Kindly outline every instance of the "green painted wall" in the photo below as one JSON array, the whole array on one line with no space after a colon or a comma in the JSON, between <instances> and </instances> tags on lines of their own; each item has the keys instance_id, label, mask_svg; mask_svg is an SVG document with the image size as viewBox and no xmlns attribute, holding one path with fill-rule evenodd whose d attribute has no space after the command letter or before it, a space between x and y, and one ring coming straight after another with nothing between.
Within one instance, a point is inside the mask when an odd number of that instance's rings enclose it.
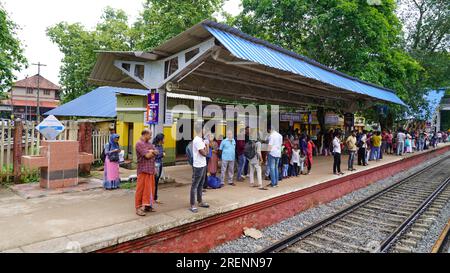
<instances>
[{"instance_id":1,"label":"green painted wall","mask_svg":"<svg viewBox=\"0 0 450 273\"><path fill-rule=\"evenodd\" d=\"M117 95L117 108L144 108L146 107L146 103L147 97L143 96L125 95Z\"/></svg>"},{"instance_id":2,"label":"green painted wall","mask_svg":"<svg viewBox=\"0 0 450 273\"><path fill-rule=\"evenodd\" d=\"M448 110L444 110L442 111L441 112L441 116L440 118L441 122L440 129L443 131L448 131L450 128L450 111Z\"/></svg>"}]
</instances>

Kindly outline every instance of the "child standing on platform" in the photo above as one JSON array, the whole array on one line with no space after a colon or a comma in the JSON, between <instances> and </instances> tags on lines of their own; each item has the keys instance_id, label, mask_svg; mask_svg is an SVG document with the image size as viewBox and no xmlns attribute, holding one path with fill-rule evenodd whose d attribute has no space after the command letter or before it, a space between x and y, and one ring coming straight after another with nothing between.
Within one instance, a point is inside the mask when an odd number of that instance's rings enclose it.
<instances>
[{"instance_id":1,"label":"child standing on platform","mask_svg":"<svg viewBox=\"0 0 450 273\"><path fill-rule=\"evenodd\" d=\"M299 159L300 174L307 174L304 172L304 168L306 159L306 154L302 151L301 151Z\"/></svg>"},{"instance_id":2,"label":"child standing on platform","mask_svg":"<svg viewBox=\"0 0 450 273\"><path fill-rule=\"evenodd\" d=\"M298 176L299 172L299 165L300 151L298 147L298 144L294 144L294 147L292 151L291 164L291 176Z\"/></svg>"},{"instance_id":3,"label":"child standing on platform","mask_svg":"<svg viewBox=\"0 0 450 273\"><path fill-rule=\"evenodd\" d=\"M282 163L282 170L283 178L287 178L289 175L288 171L289 169L289 157L287 148L284 148L283 151L281 159Z\"/></svg>"}]
</instances>

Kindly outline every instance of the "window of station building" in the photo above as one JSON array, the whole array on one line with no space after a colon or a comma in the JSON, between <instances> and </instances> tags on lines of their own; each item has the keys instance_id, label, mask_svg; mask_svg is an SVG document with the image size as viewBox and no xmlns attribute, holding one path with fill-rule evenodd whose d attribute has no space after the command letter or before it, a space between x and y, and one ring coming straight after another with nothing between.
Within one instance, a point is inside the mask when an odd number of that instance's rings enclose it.
<instances>
[{"instance_id":1,"label":"window of station building","mask_svg":"<svg viewBox=\"0 0 450 273\"><path fill-rule=\"evenodd\" d=\"M188 62L190 60L199 53L199 48L196 48L186 53L185 54L185 62Z\"/></svg>"},{"instance_id":2,"label":"window of station building","mask_svg":"<svg viewBox=\"0 0 450 273\"><path fill-rule=\"evenodd\" d=\"M27 88L26 90L26 94L33 94L33 89L31 88Z\"/></svg>"},{"instance_id":3,"label":"window of station building","mask_svg":"<svg viewBox=\"0 0 450 273\"><path fill-rule=\"evenodd\" d=\"M164 73L165 77L164 77L165 79L171 75L177 70L178 70L178 57L176 57L166 61L165 64L165 71Z\"/></svg>"},{"instance_id":4,"label":"window of station building","mask_svg":"<svg viewBox=\"0 0 450 273\"><path fill-rule=\"evenodd\" d=\"M135 76L142 80L144 79L144 71L145 69L144 65L137 64L135 65L134 74Z\"/></svg>"},{"instance_id":5,"label":"window of station building","mask_svg":"<svg viewBox=\"0 0 450 273\"><path fill-rule=\"evenodd\" d=\"M127 63L122 63L122 65L121 65L124 70L125 68L125 70L130 72L131 68L131 64Z\"/></svg>"},{"instance_id":6,"label":"window of station building","mask_svg":"<svg viewBox=\"0 0 450 273\"><path fill-rule=\"evenodd\" d=\"M43 90L43 94L46 95L50 95L50 90Z\"/></svg>"}]
</instances>

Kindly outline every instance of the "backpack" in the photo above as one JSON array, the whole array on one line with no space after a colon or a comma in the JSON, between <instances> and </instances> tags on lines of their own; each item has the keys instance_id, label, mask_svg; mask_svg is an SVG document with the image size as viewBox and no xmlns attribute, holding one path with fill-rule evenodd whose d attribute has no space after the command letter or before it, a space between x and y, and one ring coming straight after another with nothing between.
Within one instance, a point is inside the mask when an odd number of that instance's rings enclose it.
<instances>
[{"instance_id":1,"label":"backpack","mask_svg":"<svg viewBox=\"0 0 450 273\"><path fill-rule=\"evenodd\" d=\"M207 183L208 187L215 189L221 188L221 180L219 178L214 175L209 175L207 179Z\"/></svg>"},{"instance_id":2,"label":"backpack","mask_svg":"<svg viewBox=\"0 0 450 273\"><path fill-rule=\"evenodd\" d=\"M185 149L187 159L189 164L192 166L193 164L193 157L192 144L192 140L186 147L186 151Z\"/></svg>"},{"instance_id":3,"label":"backpack","mask_svg":"<svg viewBox=\"0 0 450 273\"><path fill-rule=\"evenodd\" d=\"M104 163L106 159L106 155L105 150L108 146L108 150L109 148L109 144L106 144L102 150L102 152L100 156L101 161Z\"/></svg>"},{"instance_id":4,"label":"backpack","mask_svg":"<svg viewBox=\"0 0 450 273\"><path fill-rule=\"evenodd\" d=\"M110 162L119 162L120 158L118 153L112 153L108 155ZM109 152L110 148L110 145L108 144L106 144L100 156L100 160L101 158L102 162L105 162L106 158L106 154L105 151L107 148Z\"/></svg>"},{"instance_id":5,"label":"backpack","mask_svg":"<svg viewBox=\"0 0 450 273\"><path fill-rule=\"evenodd\" d=\"M100 157L101 161L104 163L106 159L106 157L105 150L103 149L101 154Z\"/></svg>"},{"instance_id":6,"label":"backpack","mask_svg":"<svg viewBox=\"0 0 450 273\"><path fill-rule=\"evenodd\" d=\"M250 160L254 158L256 155L256 149L255 142L253 141L248 141L245 145L244 150L244 154L246 158Z\"/></svg>"}]
</instances>

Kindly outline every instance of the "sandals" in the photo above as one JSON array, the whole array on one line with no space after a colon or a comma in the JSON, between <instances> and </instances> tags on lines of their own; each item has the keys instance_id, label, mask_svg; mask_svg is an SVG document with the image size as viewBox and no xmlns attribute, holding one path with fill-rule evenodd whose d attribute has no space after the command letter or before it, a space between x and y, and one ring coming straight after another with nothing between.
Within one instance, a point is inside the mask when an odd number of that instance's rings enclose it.
<instances>
[{"instance_id":1,"label":"sandals","mask_svg":"<svg viewBox=\"0 0 450 273\"><path fill-rule=\"evenodd\" d=\"M155 211L152 207L148 206L146 206L144 210L146 212L154 212Z\"/></svg>"},{"instance_id":2,"label":"sandals","mask_svg":"<svg viewBox=\"0 0 450 273\"><path fill-rule=\"evenodd\" d=\"M146 216L146 215L145 211L141 208L139 208L136 210L136 214L139 216Z\"/></svg>"}]
</instances>

